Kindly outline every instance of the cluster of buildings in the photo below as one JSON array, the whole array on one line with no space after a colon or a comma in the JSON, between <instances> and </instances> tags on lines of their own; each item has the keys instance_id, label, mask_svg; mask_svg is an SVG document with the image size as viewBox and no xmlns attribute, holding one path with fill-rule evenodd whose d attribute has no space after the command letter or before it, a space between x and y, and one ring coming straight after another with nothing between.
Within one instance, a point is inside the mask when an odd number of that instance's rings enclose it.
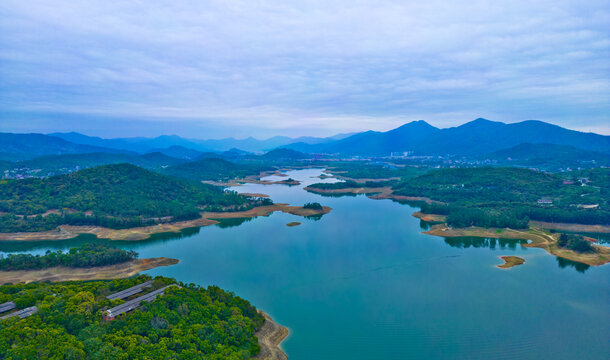
<instances>
[{"instance_id":1,"label":"cluster of buildings","mask_svg":"<svg viewBox=\"0 0 610 360\"><path fill-rule=\"evenodd\" d=\"M0 320L2 320L17 316L22 319L30 316L36 313L39 309L35 306L29 307L19 310L17 310L17 305L12 301L11 301L0 304L0 314L5 314L0 316Z\"/></svg>"},{"instance_id":2,"label":"cluster of buildings","mask_svg":"<svg viewBox=\"0 0 610 360\"><path fill-rule=\"evenodd\" d=\"M173 286L179 286L175 284L172 284L149 292L141 296L134 298L114 307L107 309L104 313L104 319L108 321L112 320L118 316L138 308L143 302L153 302L158 296L162 296L167 288ZM35 306L29 307L18 310L15 302L11 301L0 304L0 316L0 320L2 320L17 316L22 319L30 316L36 313L39 309ZM144 291L147 288L152 287L154 281L148 281L110 295L106 297L109 300L126 299Z\"/></svg>"}]
</instances>

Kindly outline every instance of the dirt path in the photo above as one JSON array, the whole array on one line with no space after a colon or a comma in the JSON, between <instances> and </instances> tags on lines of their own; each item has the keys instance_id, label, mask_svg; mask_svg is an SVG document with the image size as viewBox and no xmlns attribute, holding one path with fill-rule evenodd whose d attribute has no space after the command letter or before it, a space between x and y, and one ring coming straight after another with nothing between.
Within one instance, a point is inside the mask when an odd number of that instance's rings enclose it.
<instances>
[{"instance_id":1,"label":"dirt path","mask_svg":"<svg viewBox=\"0 0 610 360\"><path fill-rule=\"evenodd\" d=\"M279 346L284 339L288 336L289 330L273 321L269 315L261 311L261 313L265 318L265 322L259 331L255 334L259 340L259 343L261 350L259 354L252 358L262 360L287 360L288 358L286 354L281 350Z\"/></svg>"}]
</instances>

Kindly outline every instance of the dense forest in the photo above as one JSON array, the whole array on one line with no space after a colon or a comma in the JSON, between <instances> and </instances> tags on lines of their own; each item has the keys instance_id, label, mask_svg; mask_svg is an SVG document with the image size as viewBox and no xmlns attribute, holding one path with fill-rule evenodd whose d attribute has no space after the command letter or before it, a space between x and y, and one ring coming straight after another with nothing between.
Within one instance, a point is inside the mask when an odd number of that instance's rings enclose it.
<instances>
[{"instance_id":1,"label":"dense forest","mask_svg":"<svg viewBox=\"0 0 610 360\"><path fill-rule=\"evenodd\" d=\"M81 225L96 225L113 228L126 228L153 224L158 222L184 220L197 218L201 210L218 211L232 211L245 210L258 205L266 205L272 201L265 199L253 200L233 192L225 191L219 187L161 175L129 164L117 164L95 167L68 174L41 179L3 180L0 184L0 232L32 231L51 230L62 224Z\"/></svg>"},{"instance_id":2,"label":"dense forest","mask_svg":"<svg viewBox=\"0 0 610 360\"><path fill-rule=\"evenodd\" d=\"M17 254L10 254L7 256L0 255L0 270L4 271L27 270L35 270L48 268L58 266L62 266L78 268L103 266L121 263L136 259L138 255L135 251L128 251L102 244L91 243L87 243L78 247L72 248L65 254L61 249L55 252L47 251L45 255Z\"/></svg>"},{"instance_id":3,"label":"dense forest","mask_svg":"<svg viewBox=\"0 0 610 360\"><path fill-rule=\"evenodd\" d=\"M458 227L473 226L522 228L527 226L528 220L589 224L610 224L610 169L596 169L559 175L518 168L501 168L484 167L480 168L451 168L432 171L418 177L397 183L393 188L395 195L424 196L445 204L421 204L423 212L448 215L447 221L450 225Z\"/></svg>"},{"instance_id":4,"label":"dense forest","mask_svg":"<svg viewBox=\"0 0 610 360\"><path fill-rule=\"evenodd\" d=\"M110 321L102 321L102 311L123 302L123 300L106 300L107 295L150 280L149 276L107 281L81 281L58 283L37 283L0 286L0 303L13 300L19 309L36 305L39 309L37 313L24 319L15 317L0 321L0 359L187 359L204 358L209 360L232 359L247 359L259 352L260 348L254 332L262 326L264 319L249 302L214 286L204 288L191 284L167 288L164 295L157 297L152 303L143 303L139 308ZM156 277L153 283L153 289L174 283L174 279Z\"/></svg>"},{"instance_id":5,"label":"dense forest","mask_svg":"<svg viewBox=\"0 0 610 360\"><path fill-rule=\"evenodd\" d=\"M259 164L241 163L236 163L214 157L204 158L195 161L168 167L162 171L163 174L195 180L207 180L216 181L233 179L237 178L241 178L252 175L258 175L261 171L274 170L271 167Z\"/></svg>"}]
</instances>

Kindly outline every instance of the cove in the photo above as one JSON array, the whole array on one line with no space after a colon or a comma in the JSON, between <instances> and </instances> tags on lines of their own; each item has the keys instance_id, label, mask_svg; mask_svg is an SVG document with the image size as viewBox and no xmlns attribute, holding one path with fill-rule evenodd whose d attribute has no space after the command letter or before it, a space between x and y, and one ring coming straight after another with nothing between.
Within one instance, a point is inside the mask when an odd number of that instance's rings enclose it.
<instances>
[{"instance_id":1,"label":"cove","mask_svg":"<svg viewBox=\"0 0 610 360\"><path fill-rule=\"evenodd\" d=\"M421 234L423 224L411 215L417 208L387 200L373 200L364 196L324 197L304 191L303 187L320 181L321 168L287 172L289 176L301 182L299 186L247 184L232 189L241 192L269 194L274 202L294 205L315 202L332 207L333 211L316 220L280 213L248 220L232 219L218 225L186 230L180 235L159 235L146 242L110 242L123 248L137 250L142 258L163 256L181 259L179 264L147 271L152 275L163 275L203 285L213 284L234 292L273 316L276 321L291 329L291 334L282 346L291 360L334 359L605 359L610 352L610 309L610 266L585 267L559 260L541 249L521 247L521 242L478 238L447 239ZM64 242L1 243L0 251L42 253L48 249L66 249L91 238L81 237ZM519 256L526 260L526 264L507 270L496 269L501 255ZM286 227L292 221L302 222L300 226Z\"/></svg>"}]
</instances>

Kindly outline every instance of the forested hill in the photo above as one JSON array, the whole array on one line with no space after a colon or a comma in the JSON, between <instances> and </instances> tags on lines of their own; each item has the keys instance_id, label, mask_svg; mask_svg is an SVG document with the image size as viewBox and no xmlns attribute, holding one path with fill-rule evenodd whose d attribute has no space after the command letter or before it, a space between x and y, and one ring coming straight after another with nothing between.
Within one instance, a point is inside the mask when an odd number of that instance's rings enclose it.
<instances>
[{"instance_id":1,"label":"forested hill","mask_svg":"<svg viewBox=\"0 0 610 360\"><path fill-rule=\"evenodd\" d=\"M27 160L12 162L0 162L0 170L3 171L9 170L4 175L10 178L17 178L18 176L33 177L44 177L69 173L78 170L103 165L123 163L128 163L149 169L161 169L162 167L174 165L184 162L186 160L171 157L159 152L155 152L142 155L136 154L124 154L98 153L49 155Z\"/></svg>"},{"instance_id":2,"label":"forested hill","mask_svg":"<svg viewBox=\"0 0 610 360\"><path fill-rule=\"evenodd\" d=\"M203 288L190 283L166 288L163 295L150 302L143 302L139 308L118 316L114 321L104 321L102 317L105 310L124 302L123 300L108 300L105 296L151 280L148 276L108 281L77 281L58 283L41 283L6 285L0 286L0 303L12 301L21 309L37 305L38 313L23 319L16 317L0 321L0 359L194 359L223 360L249 359L260 351L255 332L264 324L264 319L249 302L214 286ZM151 291L175 283L175 279L156 277L153 282Z\"/></svg>"},{"instance_id":3,"label":"forested hill","mask_svg":"<svg viewBox=\"0 0 610 360\"><path fill-rule=\"evenodd\" d=\"M482 168L454 168L435 170L409 180L398 183L393 189L395 194L409 196L422 196L447 203L447 205L423 205L423 211L428 212L453 215L453 219L461 217L460 223L454 221L453 225L468 225L507 227L523 227L527 225L527 219L554 222L593 224L610 224L610 195L609 179L610 169L596 169L559 175L519 168L506 168L484 167ZM502 224L497 223L497 219L504 219Z\"/></svg>"},{"instance_id":4,"label":"forested hill","mask_svg":"<svg viewBox=\"0 0 610 360\"><path fill-rule=\"evenodd\" d=\"M476 157L523 143L544 143L570 146L585 150L606 153L610 153L610 136L574 131L540 121L531 120L507 124L480 118L456 127L441 129L436 128L423 121L415 121L386 132L369 131L353 135L344 139L327 143L310 145L299 144L285 146L296 150L313 153L337 153L351 155L388 155L392 152L412 151L419 155L449 155L472 156Z\"/></svg>"},{"instance_id":5,"label":"forested hill","mask_svg":"<svg viewBox=\"0 0 610 360\"><path fill-rule=\"evenodd\" d=\"M489 159L498 161L498 163L508 166L513 165L554 169L570 167L573 168L590 168L610 165L610 155L604 153L579 149L572 146L557 145L548 143L540 144L523 143L512 147L501 150L482 156L481 159Z\"/></svg>"},{"instance_id":6,"label":"forested hill","mask_svg":"<svg viewBox=\"0 0 610 360\"><path fill-rule=\"evenodd\" d=\"M116 228L133 227L162 221L191 219L198 217L201 209L221 211L226 208L233 210L247 209L255 205L255 202L233 192L226 192L221 188L196 182L161 175L130 164L116 164L96 167L62 175L42 179L4 180L0 185L0 212L8 213L0 216L0 232L49 230L60 224L93 224ZM21 218L13 215L27 215L42 214L51 211L58 212L42 217Z\"/></svg>"},{"instance_id":7,"label":"forested hill","mask_svg":"<svg viewBox=\"0 0 610 360\"><path fill-rule=\"evenodd\" d=\"M0 159L9 160L17 160L28 159L40 156L55 154L68 154L97 152L120 153L126 151L95 146L76 144L56 137L39 134L24 134L0 133Z\"/></svg>"},{"instance_id":8,"label":"forested hill","mask_svg":"<svg viewBox=\"0 0 610 360\"><path fill-rule=\"evenodd\" d=\"M218 158L203 158L196 161L170 166L163 170L164 174L195 180L210 180L214 181L241 178L251 175L258 175L261 171L272 170L270 167L261 165L253 164L234 163Z\"/></svg>"}]
</instances>

